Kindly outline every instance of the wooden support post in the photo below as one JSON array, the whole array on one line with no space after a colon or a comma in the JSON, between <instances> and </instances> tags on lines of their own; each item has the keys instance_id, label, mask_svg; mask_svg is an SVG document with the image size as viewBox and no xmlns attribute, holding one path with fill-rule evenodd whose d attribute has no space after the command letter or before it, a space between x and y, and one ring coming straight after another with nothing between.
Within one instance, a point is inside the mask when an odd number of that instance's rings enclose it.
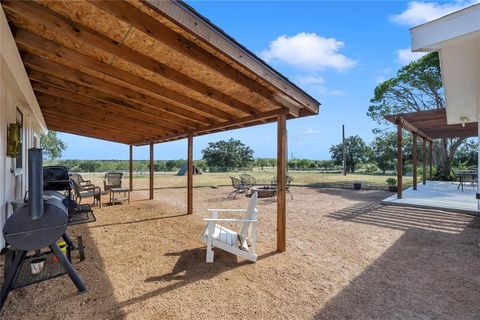
<instances>
[{"instance_id":1,"label":"wooden support post","mask_svg":"<svg viewBox=\"0 0 480 320\"><path fill-rule=\"evenodd\" d=\"M397 198L400 199L402 198L402 189L403 185L402 180L403 173L402 152L402 128L401 124L400 119L397 119Z\"/></svg>"},{"instance_id":2,"label":"wooden support post","mask_svg":"<svg viewBox=\"0 0 480 320\"><path fill-rule=\"evenodd\" d=\"M278 115L277 122L277 250L283 253L286 249L286 188L285 190L286 179L286 114Z\"/></svg>"},{"instance_id":3,"label":"wooden support post","mask_svg":"<svg viewBox=\"0 0 480 320\"><path fill-rule=\"evenodd\" d=\"M429 179L432 180L433 176L433 141L430 141L429 146Z\"/></svg>"},{"instance_id":4,"label":"wooden support post","mask_svg":"<svg viewBox=\"0 0 480 320\"><path fill-rule=\"evenodd\" d=\"M131 144L129 147L129 187L130 191L133 191L133 147Z\"/></svg>"},{"instance_id":5,"label":"wooden support post","mask_svg":"<svg viewBox=\"0 0 480 320\"><path fill-rule=\"evenodd\" d=\"M150 193L149 199L152 200L154 199L154 145L152 141L150 144L150 183L149 187Z\"/></svg>"},{"instance_id":6,"label":"wooden support post","mask_svg":"<svg viewBox=\"0 0 480 320\"><path fill-rule=\"evenodd\" d=\"M418 138L416 133L413 133L413 190L417 190L417 167L418 163L417 158L417 138Z\"/></svg>"},{"instance_id":7,"label":"wooden support post","mask_svg":"<svg viewBox=\"0 0 480 320\"><path fill-rule=\"evenodd\" d=\"M426 164L427 160L426 147L426 143L427 143L426 139L423 139L423 153L422 158L423 156L422 162L423 166L422 171L422 184L425 185L426 183Z\"/></svg>"},{"instance_id":8,"label":"wooden support post","mask_svg":"<svg viewBox=\"0 0 480 320\"><path fill-rule=\"evenodd\" d=\"M189 134L188 139L187 172L187 211L188 215L193 213L193 138L192 134Z\"/></svg>"}]
</instances>

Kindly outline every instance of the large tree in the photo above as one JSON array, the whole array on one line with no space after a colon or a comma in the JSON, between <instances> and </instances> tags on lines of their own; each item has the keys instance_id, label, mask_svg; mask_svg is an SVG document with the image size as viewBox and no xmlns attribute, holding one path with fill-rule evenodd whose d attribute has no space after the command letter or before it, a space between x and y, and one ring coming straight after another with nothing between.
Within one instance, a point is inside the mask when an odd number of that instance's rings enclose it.
<instances>
[{"instance_id":1,"label":"large tree","mask_svg":"<svg viewBox=\"0 0 480 320\"><path fill-rule=\"evenodd\" d=\"M371 118L375 120L380 124L385 124L384 116L390 114L413 112L424 110L440 109L445 107L444 93L442 86L439 57L437 53L430 53L411 63L401 68L397 73L396 77L385 81L381 83L375 88L373 97L367 113ZM437 176L440 178L449 178L452 165L456 151L465 139L461 138L453 138L451 139L440 139L434 143L434 152L433 157L437 170Z\"/></svg>"},{"instance_id":2,"label":"large tree","mask_svg":"<svg viewBox=\"0 0 480 320\"><path fill-rule=\"evenodd\" d=\"M254 161L253 154L254 153L252 149L244 144L239 140L235 140L232 138L227 141L221 141L209 143L208 147L202 150L203 160L205 160L207 165L212 169L228 170L242 168L251 167Z\"/></svg>"},{"instance_id":3,"label":"large tree","mask_svg":"<svg viewBox=\"0 0 480 320\"><path fill-rule=\"evenodd\" d=\"M54 160L60 158L63 151L67 149L67 144L57 136L57 132L51 130L46 134L41 136L40 145L43 150L44 157L50 160Z\"/></svg>"},{"instance_id":4,"label":"large tree","mask_svg":"<svg viewBox=\"0 0 480 320\"><path fill-rule=\"evenodd\" d=\"M353 173L357 164L368 161L371 156L371 150L369 146L357 135L353 136L345 138L346 158L346 166L348 171ZM343 163L343 147L341 143L330 147L330 151L331 157L335 164L340 165Z\"/></svg>"}]
</instances>

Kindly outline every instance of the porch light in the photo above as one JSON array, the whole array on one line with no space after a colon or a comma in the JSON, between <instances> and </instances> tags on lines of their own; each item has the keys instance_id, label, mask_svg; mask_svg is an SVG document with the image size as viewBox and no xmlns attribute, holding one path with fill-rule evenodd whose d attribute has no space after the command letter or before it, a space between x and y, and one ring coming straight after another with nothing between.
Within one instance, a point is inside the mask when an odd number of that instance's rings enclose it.
<instances>
[{"instance_id":1,"label":"porch light","mask_svg":"<svg viewBox=\"0 0 480 320\"><path fill-rule=\"evenodd\" d=\"M460 120L462 124L462 127L465 127L465 123L468 122L469 122L469 118L465 116L461 117L460 116Z\"/></svg>"}]
</instances>

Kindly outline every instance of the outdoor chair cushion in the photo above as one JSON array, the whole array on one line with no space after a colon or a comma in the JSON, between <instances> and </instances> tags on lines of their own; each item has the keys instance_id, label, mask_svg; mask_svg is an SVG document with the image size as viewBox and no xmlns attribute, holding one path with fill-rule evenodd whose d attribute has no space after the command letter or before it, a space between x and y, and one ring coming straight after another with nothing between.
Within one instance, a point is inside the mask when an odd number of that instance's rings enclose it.
<instances>
[{"instance_id":1,"label":"outdoor chair cushion","mask_svg":"<svg viewBox=\"0 0 480 320\"><path fill-rule=\"evenodd\" d=\"M227 244L230 246L234 246L237 247L238 245L238 234L235 232L229 229L219 225L215 225L215 231L214 229L213 239ZM201 240L205 242L205 244L208 240L208 224L202 235Z\"/></svg>"}]
</instances>

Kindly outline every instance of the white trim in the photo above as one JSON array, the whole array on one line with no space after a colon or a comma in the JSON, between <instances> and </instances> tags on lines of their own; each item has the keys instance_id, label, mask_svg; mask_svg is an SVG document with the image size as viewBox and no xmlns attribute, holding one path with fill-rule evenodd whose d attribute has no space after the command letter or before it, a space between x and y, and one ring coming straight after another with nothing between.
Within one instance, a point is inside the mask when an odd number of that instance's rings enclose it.
<instances>
[{"instance_id":1,"label":"white trim","mask_svg":"<svg viewBox=\"0 0 480 320\"><path fill-rule=\"evenodd\" d=\"M465 41L473 38L480 37L480 3L466 8L432 21L410 29L412 43L411 47L413 52L424 52L441 50L441 48L461 41Z\"/></svg>"}]
</instances>

